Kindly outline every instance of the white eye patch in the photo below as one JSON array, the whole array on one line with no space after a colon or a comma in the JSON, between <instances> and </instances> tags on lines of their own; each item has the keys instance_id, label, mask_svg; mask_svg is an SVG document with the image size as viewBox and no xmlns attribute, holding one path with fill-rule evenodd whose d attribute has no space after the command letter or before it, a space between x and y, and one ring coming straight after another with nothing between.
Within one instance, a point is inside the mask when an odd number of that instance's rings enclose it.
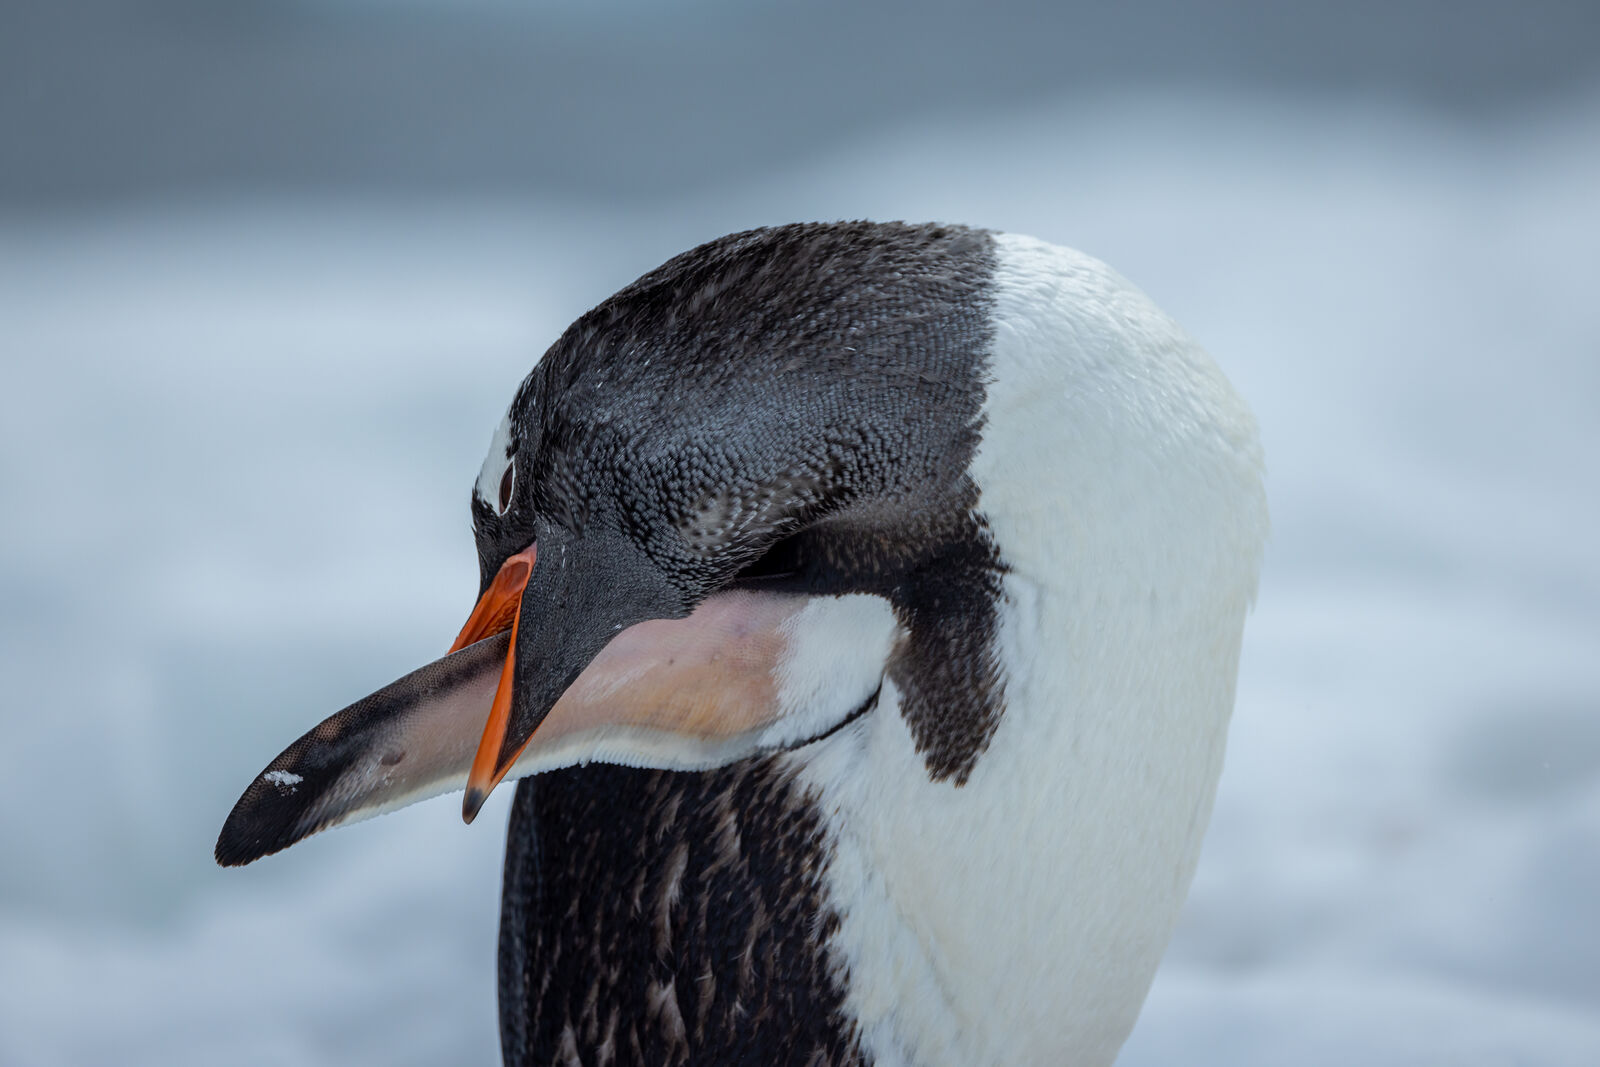
<instances>
[{"instance_id":1,"label":"white eye patch","mask_svg":"<svg viewBox=\"0 0 1600 1067\"><path fill-rule=\"evenodd\" d=\"M509 506L515 489L515 470L511 442L511 416L509 410L497 426L474 489L475 496L499 515L504 515Z\"/></svg>"}]
</instances>

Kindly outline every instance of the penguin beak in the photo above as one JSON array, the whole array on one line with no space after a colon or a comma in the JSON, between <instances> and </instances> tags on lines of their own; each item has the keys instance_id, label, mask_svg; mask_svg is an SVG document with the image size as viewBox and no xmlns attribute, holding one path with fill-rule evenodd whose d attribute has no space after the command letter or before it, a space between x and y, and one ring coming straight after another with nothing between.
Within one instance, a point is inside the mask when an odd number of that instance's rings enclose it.
<instances>
[{"instance_id":1,"label":"penguin beak","mask_svg":"<svg viewBox=\"0 0 1600 1067\"><path fill-rule=\"evenodd\" d=\"M451 653L508 630L511 634L489 715L470 770L463 805L463 820L470 824L493 789L509 770L512 761L496 766L508 729L514 685L518 622L521 612L521 602L537 558L537 544L532 545L507 559L478 601L451 648Z\"/></svg>"},{"instance_id":2,"label":"penguin beak","mask_svg":"<svg viewBox=\"0 0 1600 1067\"><path fill-rule=\"evenodd\" d=\"M686 616L652 618L616 629L592 656L578 639L559 589L545 602L544 586L533 580L536 551L532 546L508 560L483 594L451 652L344 708L305 733L258 774L233 808L217 841L216 858L226 867L250 862L319 832L465 786L464 817L470 822L500 780L599 761L686 771L721 766L768 746L789 747L842 721L882 684L882 672L897 632L886 604L879 624L867 626L846 605L799 594L735 589L712 594ZM856 633L864 654L823 662L804 654L820 634ZM527 649L516 655L523 600L531 586L542 600L529 611ZM550 704L532 724L518 728L515 703ZM559 657L574 650L581 664L569 682ZM599 597L616 599L612 587L602 587Z\"/></svg>"},{"instance_id":3,"label":"penguin beak","mask_svg":"<svg viewBox=\"0 0 1600 1067\"><path fill-rule=\"evenodd\" d=\"M793 595L726 593L712 597L686 619L647 621L619 630L562 693L545 715L524 733L514 728L513 706L518 684L532 685L537 679L516 677L522 604L538 553L534 545L507 559L474 608L451 649L452 654L509 632L495 693L468 775L463 800L463 820L471 824L490 794L528 751L536 757L573 739L636 729L658 738L675 736L705 752L758 732L779 714L775 672L788 644L786 625L806 605L806 598Z\"/></svg>"}]
</instances>

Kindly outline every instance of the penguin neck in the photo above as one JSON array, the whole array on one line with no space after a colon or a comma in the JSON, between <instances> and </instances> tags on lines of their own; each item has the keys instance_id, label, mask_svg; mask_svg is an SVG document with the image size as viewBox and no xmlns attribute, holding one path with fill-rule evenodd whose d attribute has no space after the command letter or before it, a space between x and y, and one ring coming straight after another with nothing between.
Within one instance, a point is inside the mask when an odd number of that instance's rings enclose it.
<instances>
[{"instance_id":1,"label":"penguin neck","mask_svg":"<svg viewBox=\"0 0 1600 1067\"><path fill-rule=\"evenodd\" d=\"M1004 709L997 729L964 785L932 779L899 710L900 693L887 682L876 712L793 756L830 836L824 888L841 921L828 949L861 1041L878 1064L1111 1063L1133 1025L1192 878L1221 767L1245 613L1252 597L1266 525L1253 421L1208 358L1139 293L1094 260L1050 246L1001 236L995 340L984 439L971 470L1005 566L995 647L1004 685Z\"/></svg>"}]
</instances>

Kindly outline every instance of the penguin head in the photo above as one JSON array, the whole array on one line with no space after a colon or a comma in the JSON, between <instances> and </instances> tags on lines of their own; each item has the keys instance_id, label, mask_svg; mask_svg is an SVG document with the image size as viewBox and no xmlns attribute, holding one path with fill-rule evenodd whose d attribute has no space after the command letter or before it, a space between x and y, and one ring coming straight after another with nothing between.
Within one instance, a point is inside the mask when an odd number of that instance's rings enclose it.
<instances>
[{"instance_id":1,"label":"penguin head","mask_svg":"<svg viewBox=\"0 0 1600 1067\"><path fill-rule=\"evenodd\" d=\"M594 759L671 768L702 767L805 741L831 729L869 702L887 673L903 684L902 708L934 777L964 777L993 727L999 683L989 650L1001 561L984 527L968 465L982 435L985 355L992 335L990 235L958 227L857 223L790 226L731 235L674 258L583 315L553 344L516 391L473 487L470 504L481 576L477 602L451 653L459 665L448 687L417 671L317 728L344 746L319 777L339 782L338 801L282 821L297 836L465 782L468 820L501 778ZM369 768L377 748L418 751L420 737L448 730L458 741L427 770L411 764L404 782ZM300 775L314 745L303 738L262 774ZM470 762L457 750L478 729Z\"/></svg>"}]
</instances>

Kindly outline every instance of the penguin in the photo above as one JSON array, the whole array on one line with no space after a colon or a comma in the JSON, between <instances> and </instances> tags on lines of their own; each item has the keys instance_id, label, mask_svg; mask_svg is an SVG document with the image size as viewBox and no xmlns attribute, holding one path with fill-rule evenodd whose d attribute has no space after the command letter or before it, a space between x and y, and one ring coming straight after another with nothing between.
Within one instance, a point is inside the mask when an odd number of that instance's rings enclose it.
<instances>
[{"instance_id":1,"label":"penguin","mask_svg":"<svg viewBox=\"0 0 1600 1067\"><path fill-rule=\"evenodd\" d=\"M508 831L498 957L501 1043L506 1064L1109 1065L1132 1029L1192 879L1221 770L1245 619L1255 595L1268 522L1259 432L1250 410L1204 350L1135 287L1094 258L1029 237L951 225L848 222L783 225L724 236L667 261L577 319L533 366L496 429L469 502L481 574L478 601L449 654L324 720L277 757L239 798L215 847L219 864L246 864L321 830L459 789L468 823L501 780L519 779Z\"/></svg>"}]
</instances>

